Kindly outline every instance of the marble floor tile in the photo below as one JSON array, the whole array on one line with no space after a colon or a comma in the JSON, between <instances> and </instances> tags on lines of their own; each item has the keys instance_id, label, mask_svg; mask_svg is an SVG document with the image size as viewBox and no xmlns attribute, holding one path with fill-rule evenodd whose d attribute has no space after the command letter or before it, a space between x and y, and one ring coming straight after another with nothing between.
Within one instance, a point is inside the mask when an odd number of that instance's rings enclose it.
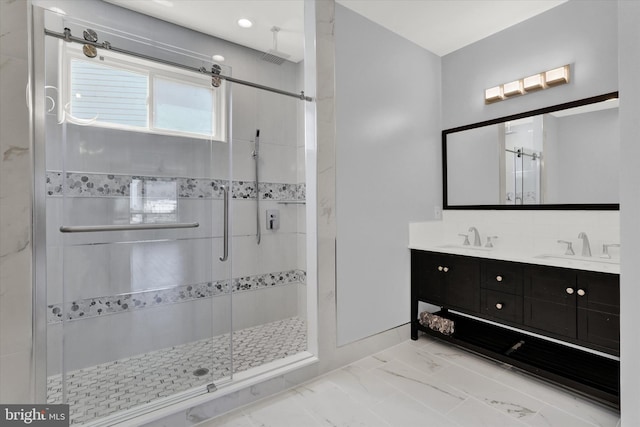
<instances>
[{"instance_id":1,"label":"marble floor tile","mask_svg":"<svg viewBox=\"0 0 640 427\"><path fill-rule=\"evenodd\" d=\"M202 427L255 427L248 416L242 413L233 412L233 413L215 418L214 420L210 420L197 424L197 426Z\"/></svg>"},{"instance_id":2,"label":"marble floor tile","mask_svg":"<svg viewBox=\"0 0 640 427\"><path fill-rule=\"evenodd\" d=\"M370 371L365 370L356 366L351 365L333 372L327 375L326 379L332 382L354 399L362 403L374 405L380 401L396 393L397 389L392 386L389 383L379 380L378 376L370 375Z\"/></svg>"},{"instance_id":3,"label":"marble floor tile","mask_svg":"<svg viewBox=\"0 0 640 427\"><path fill-rule=\"evenodd\" d=\"M313 415L298 402L293 392L286 392L275 397L262 402L257 403L246 416L255 426L266 427L298 427L302 426L315 427L319 427L323 424L315 419Z\"/></svg>"},{"instance_id":4,"label":"marble floor tile","mask_svg":"<svg viewBox=\"0 0 640 427\"><path fill-rule=\"evenodd\" d=\"M564 390L511 369L507 366L493 363L444 342L425 340L423 345L408 342L360 360L347 367L337 370L283 394L285 402L267 400L258 405L250 405L235 412L236 418L222 419L226 422L244 422L249 419L256 426L270 426L279 415L291 411L299 417L301 427L336 426L446 427L450 426L467 427L579 427L616 427L619 421L619 413L572 394ZM289 406L292 396L296 403L308 413L312 414L314 424L304 424L304 414ZM203 427L225 427L237 424L214 424L215 420L211 424L203 423ZM436 367L432 362L441 360ZM274 404L270 412L265 409ZM428 352L425 359L421 352ZM237 427L249 427L246 423Z\"/></svg>"},{"instance_id":5,"label":"marble floor tile","mask_svg":"<svg viewBox=\"0 0 640 427\"><path fill-rule=\"evenodd\" d=\"M505 384L491 379L461 367L456 366L450 368L436 375L437 378L454 388L459 390L464 393L468 394L494 408L508 415L521 420L530 418L536 414L538 410L545 406L543 402L519 391Z\"/></svg>"},{"instance_id":6,"label":"marble floor tile","mask_svg":"<svg viewBox=\"0 0 640 427\"><path fill-rule=\"evenodd\" d=\"M447 418L461 426L486 427L514 427L525 426L527 425L473 398L469 398L454 410L447 415Z\"/></svg>"},{"instance_id":7,"label":"marble floor tile","mask_svg":"<svg viewBox=\"0 0 640 427\"><path fill-rule=\"evenodd\" d=\"M533 377L525 373L515 370L504 372L497 380L524 393L534 397L572 415L596 426L609 427L615 427L619 419L619 413L609 408L604 407L552 384Z\"/></svg>"},{"instance_id":8,"label":"marble floor tile","mask_svg":"<svg viewBox=\"0 0 640 427\"><path fill-rule=\"evenodd\" d=\"M429 375L415 369L401 361L393 360L380 367L373 371L373 375L380 380L388 383L392 385L402 392L411 396L422 403L440 413L446 413L462 403L469 395L452 387L444 380L433 375Z\"/></svg>"},{"instance_id":9,"label":"marble floor tile","mask_svg":"<svg viewBox=\"0 0 640 427\"><path fill-rule=\"evenodd\" d=\"M534 416L525 421L526 424L535 427L554 427L558 426L565 427L593 427L594 424L589 423L582 419L573 416L559 409L549 405L546 405Z\"/></svg>"},{"instance_id":10,"label":"marble floor tile","mask_svg":"<svg viewBox=\"0 0 640 427\"><path fill-rule=\"evenodd\" d=\"M328 379L324 379L325 384L318 386L297 388L293 390L296 394L295 399L304 408L309 411L322 426L363 427L389 427L388 423L374 413L363 404L355 400Z\"/></svg>"},{"instance_id":11,"label":"marble floor tile","mask_svg":"<svg viewBox=\"0 0 640 427\"><path fill-rule=\"evenodd\" d=\"M377 414L392 426L413 427L423 427L427 426L440 427L457 427L458 425L443 415L427 407L421 403L407 396L403 393L399 393L391 396L378 404L373 410Z\"/></svg>"},{"instance_id":12,"label":"marble floor tile","mask_svg":"<svg viewBox=\"0 0 640 427\"><path fill-rule=\"evenodd\" d=\"M377 368L384 364L385 362L378 358L373 356L368 356L353 363L349 366L354 366L363 369L367 371Z\"/></svg>"},{"instance_id":13,"label":"marble floor tile","mask_svg":"<svg viewBox=\"0 0 640 427\"><path fill-rule=\"evenodd\" d=\"M494 361L442 341L435 340L426 344L421 350L426 351L446 360L452 364L456 364L461 366L490 378L495 378L501 375L505 369L510 369L509 365L500 362Z\"/></svg>"},{"instance_id":14,"label":"marble floor tile","mask_svg":"<svg viewBox=\"0 0 640 427\"><path fill-rule=\"evenodd\" d=\"M427 351L424 351L424 347L417 347L405 342L377 354L376 358L385 361L398 360L403 362L424 373L435 373L451 364L444 359Z\"/></svg>"}]
</instances>

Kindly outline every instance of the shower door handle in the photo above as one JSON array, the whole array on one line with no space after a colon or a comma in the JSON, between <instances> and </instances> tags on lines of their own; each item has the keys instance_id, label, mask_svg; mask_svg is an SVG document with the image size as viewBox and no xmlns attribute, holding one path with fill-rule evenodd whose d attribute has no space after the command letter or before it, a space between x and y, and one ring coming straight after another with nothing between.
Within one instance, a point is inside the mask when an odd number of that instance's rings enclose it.
<instances>
[{"instance_id":1,"label":"shower door handle","mask_svg":"<svg viewBox=\"0 0 640 427\"><path fill-rule=\"evenodd\" d=\"M224 206L223 208L224 212L223 217L223 255L218 259L223 262L228 259L229 239L228 231L229 219L229 192L227 186L222 186Z\"/></svg>"}]
</instances>

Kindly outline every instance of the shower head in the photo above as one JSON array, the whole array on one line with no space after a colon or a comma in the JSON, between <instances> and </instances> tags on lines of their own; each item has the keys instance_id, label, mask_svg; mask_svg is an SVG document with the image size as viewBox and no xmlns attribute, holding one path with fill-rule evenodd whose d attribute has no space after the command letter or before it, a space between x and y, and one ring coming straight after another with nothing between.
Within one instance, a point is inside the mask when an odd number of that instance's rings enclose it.
<instances>
[{"instance_id":1,"label":"shower head","mask_svg":"<svg viewBox=\"0 0 640 427\"><path fill-rule=\"evenodd\" d=\"M280 65L291 56L287 54L277 50L278 46L277 45L277 35L281 28L275 26L271 28L273 35L273 48L263 55L261 59L265 61L273 63L277 65Z\"/></svg>"}]
</instances>

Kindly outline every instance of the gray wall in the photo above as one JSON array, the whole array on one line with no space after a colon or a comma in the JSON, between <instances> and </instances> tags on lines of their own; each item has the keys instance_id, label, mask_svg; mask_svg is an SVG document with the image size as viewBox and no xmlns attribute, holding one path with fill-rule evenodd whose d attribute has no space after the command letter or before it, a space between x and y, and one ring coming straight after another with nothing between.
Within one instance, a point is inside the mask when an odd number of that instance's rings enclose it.
<instances>
[{"instance_id":1,"label":"gray wall","mask_svg":"<svg viewBox=\"0 0 640 427\"><path fill-rule=\"evenodd\" d=\"M444 129L544 107L618 90L617 2L607 0L579 1L572 0L537 16L447 55L442 58L442 117ZM484 90L488 88L560 66L571 63L571 83L489 105L484 104Z\"/></svg>"},{"instance_id":2,"label":"gray wall","mask_svg":"<svg viewBox=\"0 0 640 427\"><path fill-rule=\"evenodd\" d=\"M500 182L500 169L505 167L500 162L499 132L505 127L494 125L447 135L447 156L448 162L447 175L448 205L489 204L499 204L501 195Z\"/></svg>"},{"instance_id":3,"label":"gray wall","mask_svg":"<svg viewBox=\"0 0 640 427\"><path fill-rule=\"evenodd\" d=\"M618 108L554 118L553 115L545 115L545 126L546 136L544 157L547 182L545 202L550 203L619 203L619 186L620 144Z\"/></svg>"},{"instance_id":4,"label":"gray wall","mask_svg":"<svg viewBox=\"0 0 640 427\"><path fill-rule=\"evenodd\" d=\"M336 103L337 223L337 293L338 345L345 344L408 322L410 293L409 279L408 222L432 219L434 206L441 203L440 142L440 58L377 25L348 9L337 5L335 30L336 44Z\"/></svg>"},{"instance_id":5,"label":"gray wall","mask_svg":"<svg viewBox=\"0 0 640 427\"><path fill-rule=\"evenodd\" d=\"M637 78L640 73L640 50L637 45L640 38L640 2L623 0L619 4L620 90L621 94L620 107L621 155L622 162L620 191L621 195L621 244L623 248L621 255L621 380L622 427L632 427L640 424L640 406L637 401L640 394L640 335L637 328L640 323L640 312L637 307L640 300L640 268L638 261L640 246L640 172L637 162L640 155L640 83Z\"/></svg>"}]
</instances>

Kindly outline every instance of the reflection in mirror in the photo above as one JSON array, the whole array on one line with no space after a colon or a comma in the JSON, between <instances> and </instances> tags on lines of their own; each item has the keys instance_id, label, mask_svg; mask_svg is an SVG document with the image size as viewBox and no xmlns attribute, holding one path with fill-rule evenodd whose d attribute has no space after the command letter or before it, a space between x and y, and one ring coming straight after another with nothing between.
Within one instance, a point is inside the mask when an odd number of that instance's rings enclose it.
<instances>
[{"instance_id":1,"label":"reflection in mirror","mask_svg":"<svg viewBox=\"0 0 640 427\"><path fill-rule=\"evenodd\" d=\"M444 207L449 208L516 207L525 205L529 208L572 208L581 209L589 206L603 208L618 208L618 173L620 160L617 93L594 98L450 130L443 132L444 170Z\"/></svg>"}]
</instances>

